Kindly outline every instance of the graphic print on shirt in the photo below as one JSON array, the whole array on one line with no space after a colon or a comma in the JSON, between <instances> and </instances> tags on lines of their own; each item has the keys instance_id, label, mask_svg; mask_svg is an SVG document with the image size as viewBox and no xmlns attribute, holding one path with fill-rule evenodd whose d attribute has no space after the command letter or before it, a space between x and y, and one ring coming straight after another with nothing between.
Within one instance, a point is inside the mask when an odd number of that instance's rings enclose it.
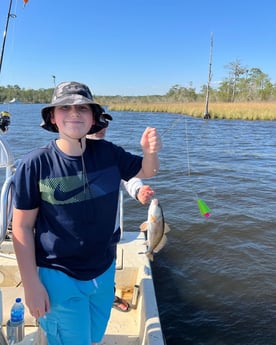
<instances>
[{"instance_id":1,"label":"graphic print on shirt","mask_svg":"<svg viewBox=\"0 0 276 345\"><path fill-rule=\"evenodd\" d=\"M111 181L107 176L112 176L112 169L108 169L100 173L87 175L84 179L83 173L79 171L78 175L74 176L47 178L40 181L39 186L42 200L54 205L68 204L82 202L82 201L97 198L103 196L115 190L111 187L107 181Z\"/></svg>"}]
</instances>

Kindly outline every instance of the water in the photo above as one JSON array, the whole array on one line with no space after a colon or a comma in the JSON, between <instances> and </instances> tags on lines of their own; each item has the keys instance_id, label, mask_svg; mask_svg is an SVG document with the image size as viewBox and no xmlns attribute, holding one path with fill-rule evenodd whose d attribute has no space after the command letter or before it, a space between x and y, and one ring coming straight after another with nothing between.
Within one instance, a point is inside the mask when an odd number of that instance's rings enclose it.
<instances>
[{"instance_id":1,"label":"water","mask_svg":"<svg viewBox=\"0 0 276 345\"><path fill-rule=\"evenodd\" d=\"M16 326L24 322L24 310L25 308L22 302L21 298L16 298L16 299L13 305L12 306L10 314L10 319L11 325Z\"/></svg>"},{"instance_id":2,"label":"water","mask_svg":"<svg viewBox=\"0 0 276 345\"><path fill-rule=\"evenodd\" d=\"M162 326L168 345L276 345L276 205L275 201L276 189L276 122L213 120L209 121L171 114L161 113L143 113L113 112L113 121L110 125L107 138L135 153L141 153L139 142L141 134L146 126L155 126L163 136L163 149L160 154L161 168L158 176L147 181L154 189L162 205L166 220L171 228L168 245L156 256L152 265L160 315ZM39 111L42 105L9 105L9 110L12 114L12 122L6 137L12 147L17 158L34 147L41 145L56 136L38 127L41 121ZM139 231L139 226L147 217L147 208L126 196L125 205L125 230ZM200 215L196 202L198 197L203 199L211 209L211 218L205 218ZM0 110L8 109L0 105Z\"/></svg>"}]
</instances>

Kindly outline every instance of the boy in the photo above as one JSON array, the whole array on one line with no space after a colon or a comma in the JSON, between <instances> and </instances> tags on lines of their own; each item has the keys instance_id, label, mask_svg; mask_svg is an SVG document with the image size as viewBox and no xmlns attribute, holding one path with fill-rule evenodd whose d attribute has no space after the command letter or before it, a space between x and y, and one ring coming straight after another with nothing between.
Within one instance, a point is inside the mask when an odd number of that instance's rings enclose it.
<instances>
[{"instance_id":1,"label":"boy","mask_svg":"<svg viewBox=\"0 0 276 345\"><path fill-rule=\"evenodd\" d=\"M14 180L15 186L13 220L13 241L25 293L25 301L32 315L37 318L46 335L49 345L71 344L86 345L99 343L104 334L109 317L114 295L114 250L112 243L117 208L118 194L121 179L128 180L133 177L148 178L156 174L159 168L158 152L161 148L161 139L154 128L146 128L140 141L144 154L143 158L132 154L109 142L101 140L86 140L86 135L94 132L104 112L103 108L93 100L92 94L86 85L75 82L62 82L54 91L51 104L42 109L42 115L44 122L43 128L58 133L58 138L52 141L45 147L34 150L24 157L15 173Z\"/></svg>"}]
</instances>

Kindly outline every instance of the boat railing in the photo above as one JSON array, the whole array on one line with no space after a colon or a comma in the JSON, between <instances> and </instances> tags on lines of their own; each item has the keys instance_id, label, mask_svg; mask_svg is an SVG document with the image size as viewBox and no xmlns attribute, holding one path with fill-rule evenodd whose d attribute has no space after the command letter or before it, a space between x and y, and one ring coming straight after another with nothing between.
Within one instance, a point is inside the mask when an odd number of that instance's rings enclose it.
<instances>
[{"instance_id":1,"label":"boat railing","mask_svg":"<svg viewBox=\"0 0 276 345\"><path fill-rule=\"evenodd\" d=\"M15 171L16 167L16 163L13 155L10 146L6 140L3 135L8 129L10 122L10 114L4 111L0 113L0 169L5 169L5 179L1 189L0 200L0 244L4 241L8 227L12 217L12 185L13 175Z\"/></svg>"},{"instance_id":2,"label":"boat railing","mask_svg":"<svg viewBox=\"0 0 276 345\"><path fill-rule=\"evenodd\" d=\"M12 212L12 177L14 173L15 169L15 163L14 158L12 152L8 143L5 139L2 134L6 132L10 123L10 114L7 112L1 112L0 115L0 170L1 168L5 169L5 180L3 185L1 189L0 200L0 245L5 238L8 226L11 220ZM8 345L8 342L6 336L3 331L2 325L3 321L3 312L2 293L0 289L0 345Z\"/></svg>"},{"instance_id":3,"label":"boat railing","mask_svg":"<svg viewBox=\"0 0 276 345\"><path fill-rule=\"evenodd\" d=\"M121 233L120 239L123 239L124 229L124 219L123 221L124 213L124 197L123 190L120 190L119 195L119 206L120 210L119 215L120 218L119 218Z\"/></svg>"},{"instance_id":4,"label":"boat railing","mask_svg":"<svg viewBox=\"0 0 276 345\"><path fill-rule=\"evenodd\" d=\"M0 244L3 242L6 236L7 230L12 218L12 184L13 176L9 176L5 181L2 187L0 199Z\"/></svg>"}]
</instances>

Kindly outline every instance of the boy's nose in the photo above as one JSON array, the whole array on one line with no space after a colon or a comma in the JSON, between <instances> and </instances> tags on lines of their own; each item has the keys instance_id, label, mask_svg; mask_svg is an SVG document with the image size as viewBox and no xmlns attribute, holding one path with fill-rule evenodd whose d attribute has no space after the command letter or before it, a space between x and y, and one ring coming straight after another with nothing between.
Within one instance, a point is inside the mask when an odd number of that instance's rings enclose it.
<instances>
[{"instance_id":1,"label":"boy's nose","mask_svg":"<svg viewBox=\"0 0 276 345\"><path fill-rule=\"evenodd\" d=\"M80 116L80 112L78 108L79 107L73 106L70 108L70 111L71 115L76 116Z\"/></svg>"}]
</instances>

